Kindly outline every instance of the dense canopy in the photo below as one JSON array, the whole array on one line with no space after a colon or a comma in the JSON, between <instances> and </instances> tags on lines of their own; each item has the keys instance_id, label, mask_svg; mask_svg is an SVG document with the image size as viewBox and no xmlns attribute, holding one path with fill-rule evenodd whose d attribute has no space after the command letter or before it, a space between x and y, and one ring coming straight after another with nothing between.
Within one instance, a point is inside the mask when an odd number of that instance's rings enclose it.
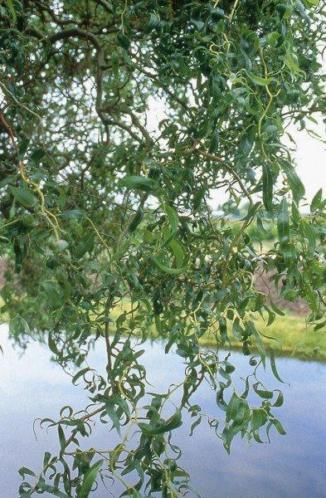
<instances>
[{"instance_id":1,"label":"dense canopy","mask_svg":"<svg viewBox=\"0 0 326 498\"><path fill-rule=\"evenodd\" d=\"M280 405L282 397L263 388L256 379L246 380L244 393L238 394L230 380L234 368L219 347L227 348L230 333L240 340L254 370L265 361L265 352L253 315L260 312L270 324L280 311L253 285L258 268L273 274L287 299L305 298L311 310L309 320L322 328L325 293L324 241L325 237L325 202L318 191L309 207L285 137L293 124L309 131L325 112L325 77L322 70L325 2L316 0L169 0L3 0L0 5L0 213L0 247L7 269L2 295L12 335L24 343L29 335L45 338L57 360L90 390L90 407L81 414L68 407L56 422L61 448L57 456L46 455L41 477L27 476L19 495L27 497L45 491L61 497L86 497L100 472L119 477L126 496L179 496L189 480L170 453L170 432L181 424L183 409L192 415L196 423L205 418L198 405L192 405L192 394L206 381L212 385L221 415L220 426L214 417L208 420L228 448L237 433L260 440L259 429L263 426L284 432L271 407ZM185 376L176 405L167 403L171 393L152 393L146 384L138 342L154 334L164 338L167 352L174 348L185 360ZM120 430L137 429L138 439L132 450L125 442L107 449L109 456L80 450L78 441L89 432L88 422L96 416ZM107 351L107 376L96 374L85 361L92 342L103 340ZM255 225L261 233L275 221L279 238L271 248L256 245L250 236L249 227ZM198 339L207 331L216 336L216 348L201 352ZM249 389L258 394L258 406L250 407L247 398ZM252 347L258 348L260 359L250 358ZM146 410L139 408L146 390ZM273 357L272 369L278 377Z\"/></svg>"}]
</instances>

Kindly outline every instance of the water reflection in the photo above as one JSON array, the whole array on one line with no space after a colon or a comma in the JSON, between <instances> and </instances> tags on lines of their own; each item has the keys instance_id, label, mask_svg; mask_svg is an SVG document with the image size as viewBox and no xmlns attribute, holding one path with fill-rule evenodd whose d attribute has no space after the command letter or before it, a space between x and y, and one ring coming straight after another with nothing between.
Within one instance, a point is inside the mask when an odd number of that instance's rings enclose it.
<instances>
[{"instance_id":1,"label":"water reflection","mask_svg":"<svg viewBox=\"0 0 326 498\"><path fill-rule=\"evenodd\" d=\"M238 439L233 442L231 455L227 454L220 443L205 422L189 437L189 424L185 423L175 434L174 440L183 450L181 465L189 471L192 478L193 487L199 491L203 498L277 498L308 498L321 498L326 496L326 460L324 448L326 436L326 365L282 358L277 361L281 376L291 385L282 386L285 396L285 405L277 412L288 433L284 438L273 432L271 444L248 443ZM13 349L6 337L6 328L1 329L0 342L4 350L4 355L0 360L0 375L1 443L0 447L1 469L1 496L8 498L17 498L20 478L16 470L24 464L36 469L40 468L44 451L57 451L57 438L55 432L37 431L37 442L33 433L33 422L36 417L58 416L59 409L68 402L75 408L83 408L88 396L81 388L72 386L69 378L58 365L49 361L50 355L47 348L35 343L30 344L25 354L19 358L19 351ZM148 344L143 359L151 384L163 391L171 383L183 378L184 369L181 358L175 354L165 355L160 343ZM208 414L217 415L214 394L207 385L202 387L194 398ZM93 433L92 444L103 447L112 445L114 434L100 424ZM239 376L247 374L247 361L241 354L233 353L232 358ZM89 362L100 368L105 362L105 352L100 346L90 354ZM264 379L269 387L279 388L277 381L267 372ZM101 487L93 496L99 498L111 495Z\"/></svg>"}]
</instances>

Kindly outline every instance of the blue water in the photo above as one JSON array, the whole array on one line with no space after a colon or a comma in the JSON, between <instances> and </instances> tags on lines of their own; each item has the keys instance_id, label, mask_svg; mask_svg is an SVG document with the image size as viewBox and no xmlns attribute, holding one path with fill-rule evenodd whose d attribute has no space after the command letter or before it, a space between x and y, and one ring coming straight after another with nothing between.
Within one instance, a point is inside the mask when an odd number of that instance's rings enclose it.
<instances>
[{"instance_id":1,"label":"blue water","mask_svg":"<svg viewBox=\"0 0 326 498\"><path fill-rule=\"evenodd\" d=\"M288 384L280 385L268 370L263 376L265 384L271 388L282 388L285 398L284 406L276 412L287 432L285 437L273 432L270 444L249 443L239 438L234 441L230 456L226 453L220 441L204 421L190 438L188 425L175 431L174 441L183 449L182 466L191 474L193 487L205 498L326 498L326 364L281 358L277 362L279 373ZM44 451L57 452L57 440L55 432L37 430L37 441L33 432L33 422L36 417L57 417L61 407L68 403L75 408L85 407L86 394L81 387L72 386L70 379L59 366L52 362L47 348L32 342L22 357L20 349L14 349L6 337L5 328L0 333L0 342L5 352L0 358L0 496L4 498L17 498L20 479L17 471L23 464L35 470L40 470ZM170 384L182 378L184 368L180 357L174 354L165 355L160 343L146 344L146 352L143 360L148 371L150 382L161 391ZM206 384L196 395L195 399L211 416L217 415L214 394ZM107 428L99 425L95 430L92 445L111 448L115 437ZM238 353L232 353L232 363L237 366L235 378L248 373L248 360ZM104 350L99 346L90 356L90 363L94 366L102 367L105 359ZM103 498L111 495L102 489L94 494L94 498Z\"/></svg>"}]
</instances>

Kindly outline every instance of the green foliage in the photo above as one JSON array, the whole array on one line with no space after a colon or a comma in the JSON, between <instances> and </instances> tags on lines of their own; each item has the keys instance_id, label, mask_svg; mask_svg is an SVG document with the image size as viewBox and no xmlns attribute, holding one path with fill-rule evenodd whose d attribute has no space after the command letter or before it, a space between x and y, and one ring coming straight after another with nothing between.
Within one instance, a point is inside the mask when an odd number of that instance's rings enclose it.
<instances>
[{"instance_id":1,"label":"green foliage","mask_svg":"<svg viewBox=\"0 0 326 498\"><path fill-rule=\"evenodd\" d=\"M74 382L81 382L89 392L90 406L82 413L65 406L58 420L43 422L58 429L58 455L45 454L41 474L22 468L21 498L43 493L63 497L87 497L100 477L119 480L124 489L121 496L177 496L189 486L189 475L177 465L180 451L172 444L172 433L183 423L185 411L195 418L191 431L206 418L200 407L192 404L192 396L202 383L208 381L216 395L219 417L207 419L228 450L235 435L261 441L263 429L285 433L273 410L282 404L280 396L259 384L258 367L267 365L263 340L250 316L258 312L272 322L278 312L253 285L257 267L273 273L275 281L283 281L283 294L289 298L304 297L312 310L308 319L319 328L324 327L325 289L325 201L319 191L313 199L308 216L301 213L305 193L289 151L281 142L288 124L295 123L308 130L314 114L326 111L320 60L326 2L314 0L171 1L143 0L132 2L97 0L30 1L8 0L0 4L1 24L0 84L2 101L0 112L0 172L1 252L7 263L7 277L2 296L12 335L22 342L29 334L47 342L56 360L66 368L74 368ZM145 340L154 326L165 343L166 354L173 348L185 361L184 382L165 393L147 392L146 373L134 336ZM219 348L229 344L228 322L247 356L256 348L261 358L248 360L255 371L246 380L243 394L236 392L232 382L233 366ZM89 435L95 418L110 425L121 437L121 443L107 450L81 450L81 439ZM88 352L95 341L106 345L107 361L105 376L94 371L87 363ZM278 237L266 251L257 246L253 228L261 234L276 222ZM229 198L214 217L207 203L212 191L227 192ZM216 347L204 352L199 348L200 339L210 330L215 329ZM230 219L246 205L246 211L236 227ZM164 109L160 118L153 110L156 104ZM170 399L176 390L179 394L173 405ZM274 360L270 367L278 378ZM133 437L133 447L128 446L128 437Z\"/></svg>"}]
</instances>

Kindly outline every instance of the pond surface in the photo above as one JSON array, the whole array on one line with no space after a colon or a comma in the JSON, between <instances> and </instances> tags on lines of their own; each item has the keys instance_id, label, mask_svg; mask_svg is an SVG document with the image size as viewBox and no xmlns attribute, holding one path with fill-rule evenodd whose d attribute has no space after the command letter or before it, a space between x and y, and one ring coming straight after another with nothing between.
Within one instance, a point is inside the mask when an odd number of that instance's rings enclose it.
<instances>
[{"instance_id":1,"label":"pond surface","mask_svg":"<svg viewBox=\"0 0 326 498\"><path fill-rule=\"evenodd\" d=\"M249 443L238 438L234 442L229 456L225 451L222 444L205 422L189 437L189 424L175 431L174 441L183 449L182 465L192 476L193 487L205 498L326 498L326 364L281 358L277 362L279 373L288 384L280 385L268 370L262 377L269 388L282 388L285 398L284 406L278 409L276 414L287 431L287 436L281 436L273 431L270 444ZM17 470L24 465L35 470L40 470L44 451L57 452L57 440L55 432L37 431L37 441L33 432L33 422L36 417L57 417L61 407L68 403L75 408L82 408L86 398L82 388L72 386L70 379L59 366L50 361L50 354L46 347L32 342L22 357L19 348L14 349L8 340L5 326L0 331L0 343L4 350L4 355L0 357L0 496L6 498L17 498L20 479ZM148 370L151 383L161 390L182 377L183 371L182 359L175 354L164 355L161 343L147 343L143 362ZM217 415L214 394L207 385L197 393L195 401L202 405L207 413ZM92 444L99 444L100 448L112 446L114 435L105 427L97 426ZM236 376L244 375L249 361L238 353L232 353L232 361L237 367ZM91 355L91 364L100 366L104 364L105 353L100 346ZM91 495L97 498L116 495L102 489Z\"/></svg>"}]
</instances>

